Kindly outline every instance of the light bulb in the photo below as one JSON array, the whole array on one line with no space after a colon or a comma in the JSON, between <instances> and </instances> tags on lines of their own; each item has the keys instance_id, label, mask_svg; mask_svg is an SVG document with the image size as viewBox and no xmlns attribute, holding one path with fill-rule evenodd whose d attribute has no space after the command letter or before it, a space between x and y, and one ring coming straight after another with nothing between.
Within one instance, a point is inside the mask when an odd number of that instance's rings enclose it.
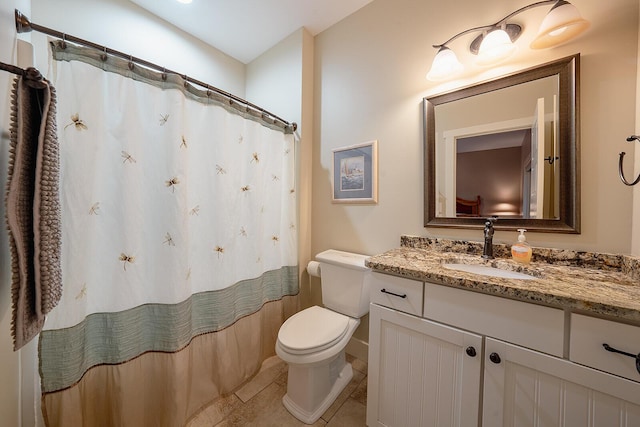
<instances>
[{"instance_id":1,"label":"light bulb","mask_svg":"<svg viewBox=\"0 0 640 427\"><path fill-rule=\"evenodd\" d=\"M454 52L445 46L441 46L434 59L430 70L426 77L429 81L439 81L453 77L463 71L463 67Z\"/></svg>"},{"instance_id":2,"label":"light bulb","mask_svg":"<svg viewBox=\"0 0 640 427\"><path fill-rule=\"evenodd\" d=\"M586 30L590 26L589 22L583 19L575 6L563 0L559 0L552 8L543 20L540 26L538 34L529 46L533 49L537 49L553 47L569 40Z\"/></svg>"},{"instance_id":3,"label":"light bulb","mask_svg":"<svg viewBox=\"0 0 640 427\"><path fill-rule=\"evenodd\" d=\"M484 36L479 48L476 63L481 66L486 66L496 64L506 59L514 53L517 47L512 42L508 34L503 29L494 29Z\"/></svg>"}]
</instances>

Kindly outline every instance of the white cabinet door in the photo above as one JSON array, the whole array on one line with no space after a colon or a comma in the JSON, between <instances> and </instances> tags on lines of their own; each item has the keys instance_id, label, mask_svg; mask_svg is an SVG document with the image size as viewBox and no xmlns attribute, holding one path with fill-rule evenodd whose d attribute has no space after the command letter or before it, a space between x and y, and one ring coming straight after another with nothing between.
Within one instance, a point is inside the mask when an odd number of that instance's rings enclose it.
<instances>
[{"instance_id":1,"label":"white cabinet door","mask_svg":"<svg viewBox=\"0 0 640 427\"><path fill-rule=\"evenodd\" d=\"M483 427L530 426L543 427L552 426L575 427L640 427L640 384L565 360L489 338L485 338L485 357L483 403Z\"/></svg>"},{"instance_id":2,"label":"white cabinet door","mask_svg":"<svg viewBox=\"0 0 640 427\"><path fill-rule=\"evenodd\" d=\"M371 303L370 321L367 423L370 427L377 426L402 427L406 426L437 427L460 426L477 426L479 419L480 386L482 347L482 337L417 317L395 311Z\"/></svg>"}]
</instances>

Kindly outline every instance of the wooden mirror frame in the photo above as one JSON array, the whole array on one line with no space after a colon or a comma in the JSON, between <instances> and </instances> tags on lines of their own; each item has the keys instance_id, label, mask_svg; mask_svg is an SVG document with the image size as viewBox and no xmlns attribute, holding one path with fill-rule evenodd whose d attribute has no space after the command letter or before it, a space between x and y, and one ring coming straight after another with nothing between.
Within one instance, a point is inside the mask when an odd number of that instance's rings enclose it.
<instances>
[{"instance_id":1,"label":"wooden mirror frame","mask_svg":"<svg viewBox=\"0 0 640 427\"><path fill-rule=\"evenodd\" d=\"M493 80L435 96L424 98L423 102L424 112L424 227L467 228L475 229L484 227L484 219L467 217L436 217L435 177L436 173L435 156L435 107L442 104L555 75L559 76L559 121L558 132L559 138L560 184L559 219L539 219L499 218L494 227L499 230L514 230L525 227L528 231L580 234L580 180L579 155L579 54L571 56Z\"/></svg>"}]
</instances>

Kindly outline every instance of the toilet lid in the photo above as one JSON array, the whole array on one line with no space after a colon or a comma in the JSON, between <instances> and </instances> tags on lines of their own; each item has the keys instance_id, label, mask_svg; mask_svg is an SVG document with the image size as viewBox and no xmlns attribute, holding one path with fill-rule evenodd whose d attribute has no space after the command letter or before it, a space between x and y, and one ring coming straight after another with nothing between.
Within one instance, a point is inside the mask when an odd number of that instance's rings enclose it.
<instances>
[{"instance_id":1,"label":"toilet lid","mask_svg":"<svg viewBox=\"0 0 640 427\"><path fill-rule=\"evenodd\" d=\"M295 354L304 354L322 350L331 346L342 338L347 332L349 321L349 317L318 306L314 306L297 313L284 322L278 333L278 339L281 345L288 351Z\"/></svg>"}]
</instances>

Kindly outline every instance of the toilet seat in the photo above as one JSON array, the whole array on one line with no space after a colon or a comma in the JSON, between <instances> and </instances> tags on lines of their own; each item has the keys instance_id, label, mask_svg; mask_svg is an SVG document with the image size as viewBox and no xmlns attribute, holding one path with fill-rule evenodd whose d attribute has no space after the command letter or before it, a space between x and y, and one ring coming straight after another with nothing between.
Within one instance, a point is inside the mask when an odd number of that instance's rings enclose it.
<instances>
[{"instance_id":1,"label":"toilet seat","mask_svg":"<svg viewBox=\"0 0 640 427\"><path fill-rule=\"evenodd\" d=\"M318 306L314 306L297 313L284 322L278 333L278 340L280 345L290 354L302 355L321 351L332 346L343 338L349 329L349 317Z\"/></svg>"}]
</instances>

